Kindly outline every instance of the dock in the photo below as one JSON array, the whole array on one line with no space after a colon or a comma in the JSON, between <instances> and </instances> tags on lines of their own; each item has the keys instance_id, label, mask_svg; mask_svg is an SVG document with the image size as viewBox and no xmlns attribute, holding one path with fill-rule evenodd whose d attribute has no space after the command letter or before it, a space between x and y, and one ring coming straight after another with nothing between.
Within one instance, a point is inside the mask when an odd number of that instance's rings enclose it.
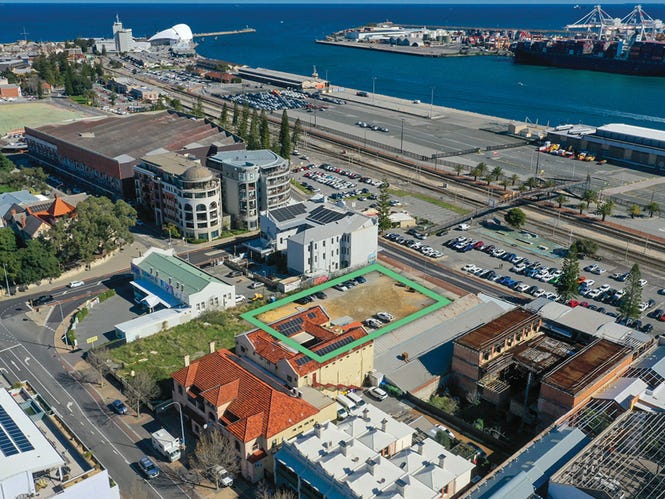
<instances>
[{"instance_id":1,"label":"dock","mask_svg":"<svg viewBox=\"0 0 665 499\"><path fill-rule=\"evenodd\" d=\"M256 29L247 27L247 28L237 30L225 31L214 32L202 33L193 34L193 38L202 37L208 37L219 36L239 34L247 33L251 33L256 31Z\"/></svg>"}]
</instances>

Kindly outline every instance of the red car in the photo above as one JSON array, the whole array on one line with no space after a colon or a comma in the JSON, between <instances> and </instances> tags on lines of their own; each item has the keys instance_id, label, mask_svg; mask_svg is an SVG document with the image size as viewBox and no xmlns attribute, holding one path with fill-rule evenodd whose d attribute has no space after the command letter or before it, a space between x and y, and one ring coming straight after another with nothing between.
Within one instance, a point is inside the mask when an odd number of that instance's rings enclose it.
<instances>
[{"instance_id":1,"label":"red car","mask_svg":"<svg viewBox=\"0 0 665 499\"><path fill-rule=\"evenodd\" d=\"M477 250L481 250L483 249L485 245L483 241L480 240L473 245L473 249Z\"/></svg>"},{"instance_id":2,"label":"red car","mask_svg":"<svg viewBox=\"0 0 665 499\"><path fill-rule=\"evenodd\" d=\"M572 299L567 302L567 305L571 307L572 308L574 308L581 304L576 300Z\"/></svg>"}]
</instances>

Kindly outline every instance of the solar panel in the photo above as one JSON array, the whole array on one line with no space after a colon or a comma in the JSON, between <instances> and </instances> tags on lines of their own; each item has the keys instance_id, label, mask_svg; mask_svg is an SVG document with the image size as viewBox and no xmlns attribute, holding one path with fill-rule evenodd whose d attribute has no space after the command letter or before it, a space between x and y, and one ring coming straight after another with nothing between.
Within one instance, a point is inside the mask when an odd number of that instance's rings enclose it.
<instances>
[{"instance_id":1,"label":"solar panel","mask_svg":"<svg viewBox=\"0 0 665 499\"><path fill-rule=\"evenodd\" d=\"M18 427L14 421L7 413L3 407L0 407L0 425L3 429L2 434L0 434L0 445L3 449L3 453L5 452L5 442L6 442L16 449L15 444L21 452L25 452L33 450L35 449L24 434ZM14 444L9 440L9 436L13 440ZM9 449L8 444L6 447ZM18 453L18 451L12 453Z\"/></svg>"},{"instance_id":2,"label":"solar panel","mask_svg":"<svg viewBox=\"0 0 665 499\"><path fill-rule=\"evenodd\" d=\"M346 214L331 210L321 206L311 212L307 219L314 221L320 224L326 224L340 220L346 217Z\"/></svg>"},{"instance_id":3,"label":"solar panel","mask_svg":"<svg viewBox=\"0 0 665 499\"><path fill-rule=\"evenodd\" d=\"M275 209L270 211L270 215L275 218L278 222L283 222L285 221L306 213L306 207L301 203L296 204Z\"/></svg>"},{"instance_id":4,"label":"solar panel","mask_svg":"<svg viewBox=\"0 0 665 499\"><path fill-rule=\"evenodd\" d=\"M302 329L303 317L296 317L275 327L280 333L285 335L290 336L301 331Z\"/></svg>"},{"instance_id":5,"label":"solar panel","mask_svg":"<svg viewBox=\"0 0 665 499\"><path fill-rule=\"evenodd\" d=\"M310 313L307 313L307 317L310 319L312 319L316 318L316 313L312 312L308 312Z\"/></svg>"},{"instance_id":6,"label":"solar panel","mask_svg":"<svg viewBox=\"0 0 665 499\"><path fill-rule=\"evenodd\" d=\"M296 364L299 366L301 366L313 360L306 356L304 356L297 359L296 360Z\"/></svg>"},{"instance_id":7,"label":"solar panel","mask_svg":"<svg viewBox=\"0 0 665 499\"><path fill-rule=\"evenodd\" d=\"M18 449L17 449L8 436L2 428L0 428L0 451L7 457L14 455L19 453Z\"/></svg>"},{"instance_id":8,"label":"solar panel","mask_svg":"<svg viewBox=\"0 0 665 499\"><path fill-rule=\"evenodd\" d=\"M320 355L325 355L337 349L354 341L354 339L351 335L344 338L324 347L314 352Z\"/></svg>"}]
</instances>

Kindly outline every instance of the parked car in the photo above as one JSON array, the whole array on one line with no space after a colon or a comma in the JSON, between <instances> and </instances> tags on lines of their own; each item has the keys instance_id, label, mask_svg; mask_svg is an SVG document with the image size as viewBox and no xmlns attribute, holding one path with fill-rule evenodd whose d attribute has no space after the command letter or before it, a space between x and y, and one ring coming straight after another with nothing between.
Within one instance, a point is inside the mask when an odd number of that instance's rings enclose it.
<instances>
[{"instance_id":1,"label":"parked car","mask_svg":"<svg viewBox=\"0 0 665 499\"><path fill-rule=\"evenodd\" d=\"M138 466L141 471L146 477L146 478L150 479L158 477L160 473L160 469L155 464L148 456L143 456L138 462Z\"/></svg>"},{"instance_id":2,"label":"parked car","mask_svg":"<svg viewBox=\"0 0 665 499\"><path fill-rule=\"evenodd\" d=\"M35 306L39 306L50 302L54 299L52 295L42 295L37 298L33 300L32 301L32 305Z\"/></svg>"},{"instance_id":3,"label":"parked car","mask_svg":"<svg viewBox=\"0 0 665 499\"><path fill-rule=\"evenodd\" d=\"M376 318L383 322L387 323L392 321L393 319L394 321L394 316L391 314L387 312L378 312L375 316L376 316Z\"/></svg>"},{"instance_id":4,"label":"parked car","mask_svg":"<svg viewBox=\"0 0 665 499\"><path fill-rule=\"evenodd\" d=\"M76 281L71 281L67 286L67 287L72 288L74 288L82 286L85 284L84 281L78 280L74 280Z\"/></svg>"},{"instance_id":5,"label":"parked car","mask_svg":"<svg viewBox=\"0 0 665 499\"><path fill-rule=\"evenodd\" d=\"M123 415L127 414L128 410L125 404L120 400L116 399L111 404L112 409L118 414Z\"/></svg>"},{"instance_id":6,"label":"parked car","mask_svg":"<svg viewBox=\"0 0 665 499\"><path fill-rule=\"evenodd\" d=\"M374 318L369 318L364 321L363 324L368 327L376 329L377 329L383 326L382 322Z\"/></svg>"},{"instance_id":7,"label":"parked car","mask_svg":"<svg viewBox=\"0 0 665 499\"><path fill-rule=\"evenodd\" d=\"M327 297L327 296L323 291L319 291L315 293L314 292L314 296L319 299L326 299Z\"/></svg>"},{"instance_id":8,"label":"parked car","mask_svg":"<svg viewBox=\"0 0 665 499\"><path fill-rule=\"evenodd\" d=\"M244 302L247 300L246 296L245 296L241 294L237 294L235 298L236 304L239 304Z\"/></svg>"},{"instance_id":9,"label":"parked car","mask_svg":"<svg viewBox=\"0 0 665 499\"><path fill-rule=\"evenodd\" d=\"M378 387L373 387L369 389L366 391L367 395L379 401L385 400L388 396L387 392L382 389Z\"/></svg>"},{"instance_id":10,"label":"parked car","mask_svg":"<svg viewBox=\"0 0 665 499\"><path fill-rule=\"evenodd\" d=\"M313 300L312 296L308 295L295 300L295 303L303 305L307 304L312 302Z\"/></svg>"},{"instance_id":11,"label":"parked car","mask_svg":"<svg viewBox=\"0 0 665 499\"><path fill-rule=\"evenodd\" d=\"M438 432L442 432L447 435L450 439L455 440L456 438L454 434L451 430L444 426L439 424L436 424L432 430L430 434L433 434L435 437Z\"/></svg>"}]
</instances>

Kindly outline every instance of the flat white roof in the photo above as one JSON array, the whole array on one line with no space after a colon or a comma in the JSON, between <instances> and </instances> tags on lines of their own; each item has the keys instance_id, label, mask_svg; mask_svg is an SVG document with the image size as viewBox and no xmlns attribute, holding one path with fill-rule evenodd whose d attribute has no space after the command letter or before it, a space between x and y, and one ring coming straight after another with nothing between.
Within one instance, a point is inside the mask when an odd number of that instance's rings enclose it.
<instances>
[{"instance_id":1,"label":"flat white roof","mask_svg":"<svg viewBox=\"0 0 665 499\"><path fill-rule=\"evenodd\" d=\"M63 459L14 399L6 389L0 389L0 407L4 410L0 416L0 483L15 475L28 472L32 473L61 466L65 464Z\"/></svg>"},{"instance_id":2,"label":"flat white roof","mask_svg":"<svg viewBox=\"0 0 665 499\"><path fill-rule=\"evenodd\" d=\"M614 133L620 133L637 137L647 138L661 141L665 141L665 131L643 127L616 123L614 124L608 124L600 127L596 130L608 131Z\"/></svg>"}]
</instances>

